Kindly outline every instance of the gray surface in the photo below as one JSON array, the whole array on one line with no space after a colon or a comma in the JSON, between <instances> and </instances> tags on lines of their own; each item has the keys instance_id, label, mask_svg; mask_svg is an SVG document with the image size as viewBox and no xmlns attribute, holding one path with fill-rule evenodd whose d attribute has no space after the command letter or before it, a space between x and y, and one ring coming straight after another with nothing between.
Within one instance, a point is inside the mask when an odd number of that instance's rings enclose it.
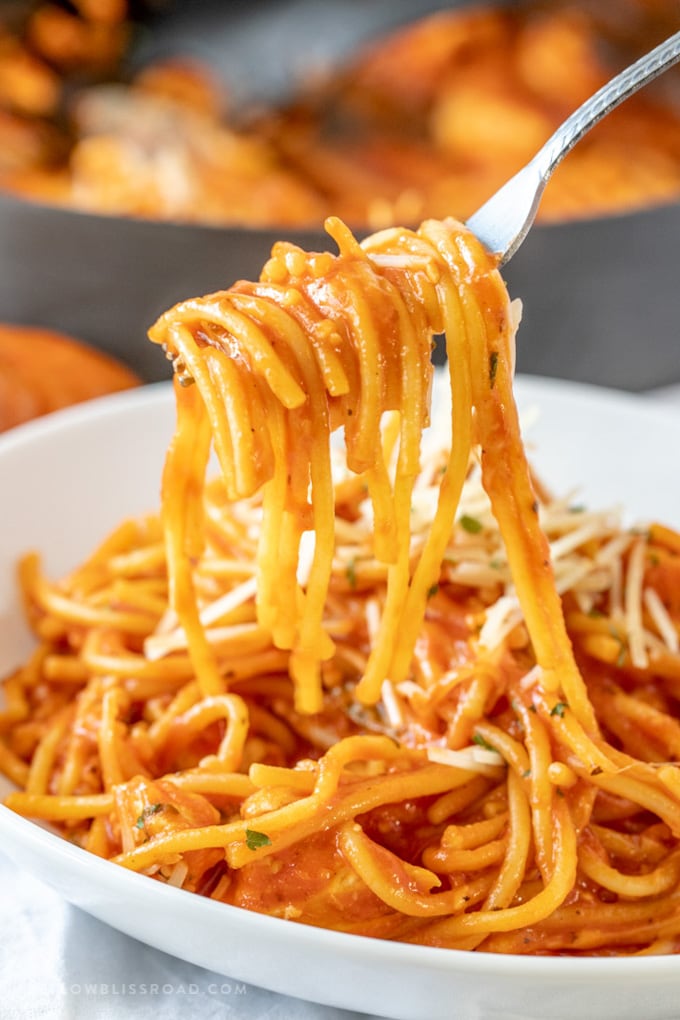
<instances>
[{"instance_id":1,"label":"gray surface","mask_svg":"<svg viewBox=\"0 0 680 1020\"><path fill-rule=\"evenodd\" d=\"M677 255L680 242L680 204L631 215L534 229L516 257L502 270L513 295L523 297L524 315L518 338L518 367L522 371L638 391L680 381L680 292Z\"/></svg>"}]
</instances>

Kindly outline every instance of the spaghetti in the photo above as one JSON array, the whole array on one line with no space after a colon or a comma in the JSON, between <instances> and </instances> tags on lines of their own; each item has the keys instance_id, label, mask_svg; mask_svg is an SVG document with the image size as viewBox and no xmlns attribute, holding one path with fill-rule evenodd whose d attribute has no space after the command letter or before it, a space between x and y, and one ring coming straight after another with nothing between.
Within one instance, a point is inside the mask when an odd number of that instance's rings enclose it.
<instances>
[{"instance_id":1,"label":"spaghetti","mask_svg":"<svg viewBox=\"0 0 680 1020\"><path fill-rule=\"evenodd\" d=\"M123 523L84 564L57 584L45 579L35 553L21 561L21 585L38 646L29 662L4 682L6 707L0 717L0 768L19 788L6 803L20 814L50 820L83 847L128 868L216 900L314 925L421 944L509 953L675 953L680 935L679 621L680 536L663 525L627 531L611 513L590 512L549 495L527 465L512 389L514 333L518 319L492 257L458 223L428 221L416 231L388 229L359 244L340 220L327 223L340 253L306 253L290 244L277 244L258 282L182 303L163 315L149 333L174 362L177 426L164 469L161 516ZM425 449L422 437L430 415L432 336L445 332L451 394L450 443ZM344 430L344 454L330 442L336 430ZM212 479L211 448L220 467Z\"/></svg>"}]
</instances>

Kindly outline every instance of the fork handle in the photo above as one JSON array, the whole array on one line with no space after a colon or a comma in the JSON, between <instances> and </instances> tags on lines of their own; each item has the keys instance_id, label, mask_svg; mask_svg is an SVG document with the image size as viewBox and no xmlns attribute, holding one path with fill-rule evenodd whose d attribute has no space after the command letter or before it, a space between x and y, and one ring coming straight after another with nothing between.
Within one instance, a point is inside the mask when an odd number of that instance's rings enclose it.
<instances>
[{"instance_id":1,"label":"fork handle","mask_svg":"<svg viewBox=\"0 0 680 1020\"><path fill-rule=\"evenodd\" d=\"M542 178L546 180L557 165L590 129L637 90L661 74L680 58L680 30L612 79L574 112L547 141L532 160L539 170Z\"/></svg>"}]
</instances>

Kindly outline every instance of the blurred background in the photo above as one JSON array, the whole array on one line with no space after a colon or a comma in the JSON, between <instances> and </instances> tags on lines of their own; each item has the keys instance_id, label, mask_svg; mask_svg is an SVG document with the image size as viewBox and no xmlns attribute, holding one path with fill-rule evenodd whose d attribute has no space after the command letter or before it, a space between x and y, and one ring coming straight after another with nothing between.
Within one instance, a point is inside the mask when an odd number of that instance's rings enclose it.
<instances>
[{"instance_id":1,"label":"blurred background","mask_svg":"<svg viewBox=\"0 0 680 1020\"><path fill-rule=\"evenodd\" d=\"M327 247L322 224L327 214L339 214L361 235L391 224L417 225L424 217L467 216L529 159L562 120L618 70L680 27L677 0L530 0L444 3L425 0L148 0L85 0L34 2L0 1L0 429L90 395L169 377L169 365L144 336L157 315L180 299L226 287L239 278L256 276L274 241L282 237L316 250ZM619 108L567 157L546 190L537 226L505 271L512 295L523 298L525 312L518 339L519 370L637 391L680 381L680 295L676 271L680 226L680 75L673 71Z\"/></svg>"}]
</instances>

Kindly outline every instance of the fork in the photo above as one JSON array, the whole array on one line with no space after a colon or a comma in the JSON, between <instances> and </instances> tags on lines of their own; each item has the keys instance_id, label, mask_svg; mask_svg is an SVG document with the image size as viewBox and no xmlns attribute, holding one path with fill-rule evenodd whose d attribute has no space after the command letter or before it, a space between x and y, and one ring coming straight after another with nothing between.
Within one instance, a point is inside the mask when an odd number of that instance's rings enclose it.
<instances>
[{"instance_id":1,"label":"fork","mask_svg":"<svg viewBox=\"0 0 680 1020\"><path fill-rule=\"evenodd\" d=\"M527 235L534 221L544 189L554 169L585 134L596 124L626 99L680 60L680 30L624 70L601 88L564 121L533 158L468 219L466 224L490 252L497 253L503 266L515 254Z\"/></svg>"}]
</instances>

